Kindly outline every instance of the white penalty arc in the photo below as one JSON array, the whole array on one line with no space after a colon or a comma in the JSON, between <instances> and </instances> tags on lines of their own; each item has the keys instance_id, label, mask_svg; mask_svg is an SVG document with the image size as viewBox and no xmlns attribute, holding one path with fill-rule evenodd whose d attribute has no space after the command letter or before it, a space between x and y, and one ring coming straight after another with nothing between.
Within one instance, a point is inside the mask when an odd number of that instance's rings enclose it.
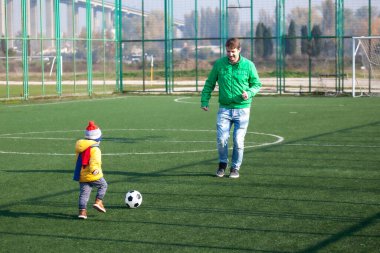
<instances>
[{"instance_id":1,"label":"white penalty arc","mask_svg":"<svg viewBox=\"0 0 380 253\"><path fill-rule=\"evenodd\" d=\"M74 132L83 132L83 130L60 130L56 131L27 132L22 133L0 134L0 139L22 139L49 140L72 141L76 138L49 137L39 137L35 135L42 134L50 134ZM192 150L170 151L144 152L128 152L108 153L104 153L101 155L108 156L113 156L136 155L154 155L177 154L199 153L208 152L215 152L217 149L203 149L201 150ZM246 142L245 149L254 148L278 144L284 141L284 138L278 135L265 133L253 132L246 132L249 134L264 135L273 138L273 141L269 142L260 143ZM104 132L113 131L166 131L199 132L215 132L215 130L203 130L181 129L104 129ZM39 155L62 156L74 156L74 154L37 152L24 152L12 151L0 150L0 154L30 155ZM215 143L215 141L185 141L178 140L174 141L161 141L164 142L183 143L187 142L198 143L211 142ZM33 135L35 136L30 137L26 135Z\"/></svg>"},{"instance_id":2,"label":"white penalty arc","mask_svg":"<svg viewBox=\"0 0 380 253\"><path fill-rule=\"evenodd\" d=\"M174 99L174 102L181 103L195 104L199 104L201 102L186 101L187 100L192 97L181 97L179 98Z\"/></svg>"}]
</instances>

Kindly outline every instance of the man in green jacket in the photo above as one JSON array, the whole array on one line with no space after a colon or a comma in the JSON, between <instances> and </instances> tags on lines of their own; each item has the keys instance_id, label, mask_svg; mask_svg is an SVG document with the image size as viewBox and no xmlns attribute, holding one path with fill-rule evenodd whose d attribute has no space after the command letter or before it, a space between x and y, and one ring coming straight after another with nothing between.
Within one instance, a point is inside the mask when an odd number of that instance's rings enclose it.
<instances>
[{"instance_id":1,"label":"man in green jacket","mask_svg":"<svg viewBox=\"0 0 380 253\"><path fill-rule=\"evenodd\" d=\"M209 111L209 101L217 82L219 87L219 108L217 118L217 143L219 158L219 166L216 173L216 177L223 177L228 164L228 142L231 126L234 125L233 138L233 148L231 165L229 178L239 178L239 170L243 160L245 134L246 134L249 122L250 108L253 97L258 93L262 85L259 78L255 65L249 60L240 55L241 50L239 38L229 38L226 43L226 50L227 56L223 57L216 61L205 83L201 96L201 108L205 111Z\"/></svg>"}]
</instances>

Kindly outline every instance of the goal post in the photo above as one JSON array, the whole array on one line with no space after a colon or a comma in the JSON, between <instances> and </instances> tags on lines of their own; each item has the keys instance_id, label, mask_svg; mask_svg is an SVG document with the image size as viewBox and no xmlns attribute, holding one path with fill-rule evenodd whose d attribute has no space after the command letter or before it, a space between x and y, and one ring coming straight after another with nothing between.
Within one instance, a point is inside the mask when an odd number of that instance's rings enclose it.
<instances>
[{"instance_id":1,"label":"goal post","mask_svg":"<svg viewBox=\"0 0 380 253\"><path fill-rule=\"evenodd\" d=\"M378 93L380 90L380 36L364 36L360 37L352 37L352 96L356 97L358 93L361 97L364 94L370 94L377 91Z\"/></svg>"}]
</instances>

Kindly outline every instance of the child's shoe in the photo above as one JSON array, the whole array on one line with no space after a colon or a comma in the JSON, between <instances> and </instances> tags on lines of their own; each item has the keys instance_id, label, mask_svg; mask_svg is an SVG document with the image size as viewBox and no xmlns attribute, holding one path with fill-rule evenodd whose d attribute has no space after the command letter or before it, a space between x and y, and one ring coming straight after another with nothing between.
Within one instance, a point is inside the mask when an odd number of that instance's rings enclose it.
<instances>
[{"instance_id":1,"label":"child's shoe","mask_svg":"<svg viewBox=\"0 0 380 253\"><path fill-rule=\"evenodd\" d=\"M105 213L106 211L106 209L105 209L101 199L96 198L98 199L95 200L95 204L93 206L97 211Z\"/></svg>"},{"instance_id":2,"label":"child's shoe","mask_svg":"<svg viewBox=\"0 0 380 253\"><path fill-rule=\"evenodd\" d=\"M87 213L86 209L80 209L79 212L78 218L81 219L87 219Z\"/></svg>"}]
</instances>

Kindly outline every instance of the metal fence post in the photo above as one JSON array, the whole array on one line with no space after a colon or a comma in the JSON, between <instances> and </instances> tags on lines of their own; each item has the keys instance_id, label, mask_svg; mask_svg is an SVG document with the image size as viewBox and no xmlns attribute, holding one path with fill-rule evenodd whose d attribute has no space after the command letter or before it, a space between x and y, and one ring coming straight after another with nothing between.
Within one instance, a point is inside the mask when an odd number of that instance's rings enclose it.
<instances>
[{"instance_id":1,"label":"metal fence post","mask_svg":"<svg viewBox=\"0 0 380 253\"><path fill-rule=\"evenodd\" d=\"M58 96L62 96L62 73L61 69L62 65L61 50L61 41L60 20L60 2L59 0L55 0L54 5L55 6L54 11L55 34L56 58L56 89Z\"/></svg>"},{"instance_id":2,"label":"metal fence post","mask_svg":"<svg viewBox=\"0 0 380 253\"><path fill-rule=\"evenodd\" d=\"M28 25L27 18L27 4L26 0L22 0L21 4L22 12L22 54L23 74L23 99L27 101L29 94L29 83L28 76L29 78L28 63L29 59L28 55L29 49L29 43L28 45L29 39L28 34L27 23Z\"/></svg>"},{"instance_id":3,"label":"metal fence post","mask_svg":"<svg viewBox=\"0 0 380 253\"><path fill-rule=\"evenodd\" d=\"M93 89L92 88L92 23L91 25L92 19L91 0L86 0L86 35L87 55L87 91L89 96L92 96Z\"/></svg>"}]
</instances>

